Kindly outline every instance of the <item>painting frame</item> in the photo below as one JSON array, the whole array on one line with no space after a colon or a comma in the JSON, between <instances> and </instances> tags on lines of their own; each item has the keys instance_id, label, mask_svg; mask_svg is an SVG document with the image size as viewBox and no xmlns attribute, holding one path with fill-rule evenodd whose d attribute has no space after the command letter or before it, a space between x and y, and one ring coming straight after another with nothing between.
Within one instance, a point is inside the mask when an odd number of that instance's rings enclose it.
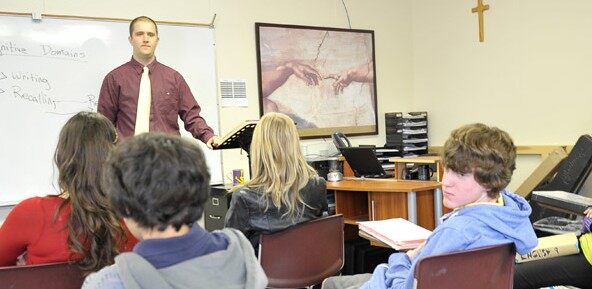
<instances>
[{"instance_id":1,"label":"painting frame","mask_svg":"<svg viewBox=\"0 0 592 289\"><path fill-rule=\"evenodd\" d=\"M273 111L285 113L295 121L302 139L327 137L336 132L341 132L348 135L378 135L378 120L376 78L375 41L374 30L350 29L255 22L255 26L260 116Z\"/></svg>"}]
</instances>

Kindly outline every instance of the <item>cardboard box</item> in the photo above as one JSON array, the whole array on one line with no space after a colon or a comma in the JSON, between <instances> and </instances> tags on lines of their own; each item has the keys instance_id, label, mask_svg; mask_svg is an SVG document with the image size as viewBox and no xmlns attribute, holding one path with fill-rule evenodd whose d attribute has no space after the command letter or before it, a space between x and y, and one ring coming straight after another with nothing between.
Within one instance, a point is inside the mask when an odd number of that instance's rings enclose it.
<instances>
[{"instance_id":1,"label":"cardboard box","mask_svg":"<svg viewBox=\"0 0 592 289\"><path fill-rule=\"evenodd\" d=\"M516 193L526 198L528 198L533 190L540 184L545 181L549 179L556 171L561 163L568 155L563 148L558 148L549 154L533 172L519 187L516 191Z\"/></svg>"}]
</instances>

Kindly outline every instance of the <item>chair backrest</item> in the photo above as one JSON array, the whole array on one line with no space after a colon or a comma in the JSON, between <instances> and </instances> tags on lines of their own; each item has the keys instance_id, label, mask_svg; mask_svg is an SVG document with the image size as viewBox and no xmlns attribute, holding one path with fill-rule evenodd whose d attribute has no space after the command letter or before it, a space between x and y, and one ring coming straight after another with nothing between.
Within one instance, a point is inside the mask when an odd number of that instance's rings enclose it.
<instances>
[{"instance_id":1,"label":"chair backrest","mask_svg":"<svg viewBox=\"0 0 592 289\"><path fill-rule=\"evenodd\" d=\"M32 265L22 266L0 267L0 287L4 288L19 289L34 289L38 288L49 289L80 289L84 280L83 272L75 264L63 263L52 263L50 264Z\"/></svg>"},{"instance_id":2,"label":"chair backrest","mask_svg":"<svg viewBox=\"0 0 592 289\"><path fill-rule=\"evenodd\" d=\"M563 191L577 193L584 183L589 174L592 169L592 137L586 134L579 137L573 148L566 158L559 167L556 174L549 183L540 186L534 189L536 191Z\"/></svg>"},{"instance_id":3,"label":"chair backrest","mask_svg":"<svg viewBox=\"0 0 592 289\"><path fill-rule=\"evenodd\" d=\"M546 184L540 185L533 190L538 191L563 191L577 194L585 182L592 169L592 136L586 134L579 137L573 148L566 158L560 165L555 176ZM530 218L532 222L536 221L549 216L559 216L566 217L568 214L563 214L541 206L536 202L531 201L532 211Z\"/></svg>"},{"instance_id":4,"label":"chair backrest","mask_svg":"<svg viewBox=\"0 0 592 289\"><path fill-rule=\"evenodd\" d=\"M510 243L445 254L428 256L423 258L416 263L414 274L416 289L472 289L476 288L485 289L511 289L513 286L515 252L514 245Z\"/></svg>"},{"instance_id":5,"label":"chair backrest","mask_svg":"<svg viewBox=\"0 0 592 289\"><path fill-rule=\"evenodd\" d=\"M344 262L344 224L342 215L333 215L299 224L279 232L260 236L259 261L268 278L268 287L275 288L296 288L305 287L320 283L326 278L334 275L340 271Z\"/></svg>"}]
</instances>

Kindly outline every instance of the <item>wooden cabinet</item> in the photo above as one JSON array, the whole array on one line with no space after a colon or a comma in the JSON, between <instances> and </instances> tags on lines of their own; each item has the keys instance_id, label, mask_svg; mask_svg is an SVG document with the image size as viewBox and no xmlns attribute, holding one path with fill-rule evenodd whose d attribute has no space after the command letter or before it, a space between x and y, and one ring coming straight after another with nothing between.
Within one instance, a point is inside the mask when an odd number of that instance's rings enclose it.
<instances>
[{"instance_id":1,"label":"wooden cabinet","mask_svg":"<svg viewBox=\"0 0 592 289\"><path fill-rule=\"evenodd\" d=\"M355 224L359 221L377 220L400 217L407 219L429 229L434 229L436 222L436 214L434 208L441 206L441 198L436 197L439 193L440 184L436 182L407 181L392 179L346 179L339 182L327 182L327 187L335 196L336 213L343 214L347 224Z\"/></svg>"},{"instance_id":2,"label":"wooden cabinet","mask_svg":"<svg viewBox=\"0 0 592 289\"><path fill-rule=\"evenodd\" d=\"M428 229L434 229L438 219L443 213L451 211L442 207L441 182L443 174L443 166L439 156L421 156L419 157L397 158L388 159L395 163L395 177L390 179L365 179L353 178L353 173L345 160L343 166L345 179L340 182L327 182L327 188L335 193L336 212L344 215L346 224L355 224L359 221L378 220L400 217L408 219ZM434 179L429 181L411 180L403 180L400 174L406 163L429 164L435 164Z\"/></svg>"}]
</instances>

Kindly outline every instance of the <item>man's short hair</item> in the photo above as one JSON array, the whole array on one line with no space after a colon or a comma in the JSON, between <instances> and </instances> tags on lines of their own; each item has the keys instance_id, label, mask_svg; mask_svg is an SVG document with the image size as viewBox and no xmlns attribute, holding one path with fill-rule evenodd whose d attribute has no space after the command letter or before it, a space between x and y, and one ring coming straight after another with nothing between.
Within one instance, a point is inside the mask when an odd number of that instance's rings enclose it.
<instances>
[{"instance_id":1,"label":"man's short hair","mask_svg":"<svg viewBox=\"0 0 592 289\"><path fill-rule=\"evenodd\" d=\"M201 217L203 212L203 207L208 198L210 178L204 155L201 150L196 144L177 136L168 136L160 134L150 134L146 133L126 140L116 147L107 160L102 183L115 211L122 217L132 219L144 228L155 228L162 231L170 225L178 230L183 224L191 225Z\"/></svg>"},{"instance_id":2,"label":"man's short hair","mask_svg":"<svg viewBox=\"0 0 592 289\"><path fill-rule=\"evenodd\" d=\"M465 125L454 130L448 139L445 143L443 153L444 166L448 169L460 173L474 173L475 180L481 185L488 190L488 197L497 197L500 191L507 187L510 181L515 168L516 148L511 138L507 132L503 131L496 127L492 127L479 123Z\"/></svg>"},{"instance_id":3,"label":"man's short hair","mask_svg":"<svg viewBox=\"0 0 592 289\"><path fill-rule=\"evenodd\" d=\"M151 22L153 23L155 27L156 33L158 36L158 27L155 21L152 19L146 16L140 16L138 17L137 17L130 22L129 29L130 36L132 36L134 26L136 22L141 21L146 21Z\"/></svg>"}]
</instances>

